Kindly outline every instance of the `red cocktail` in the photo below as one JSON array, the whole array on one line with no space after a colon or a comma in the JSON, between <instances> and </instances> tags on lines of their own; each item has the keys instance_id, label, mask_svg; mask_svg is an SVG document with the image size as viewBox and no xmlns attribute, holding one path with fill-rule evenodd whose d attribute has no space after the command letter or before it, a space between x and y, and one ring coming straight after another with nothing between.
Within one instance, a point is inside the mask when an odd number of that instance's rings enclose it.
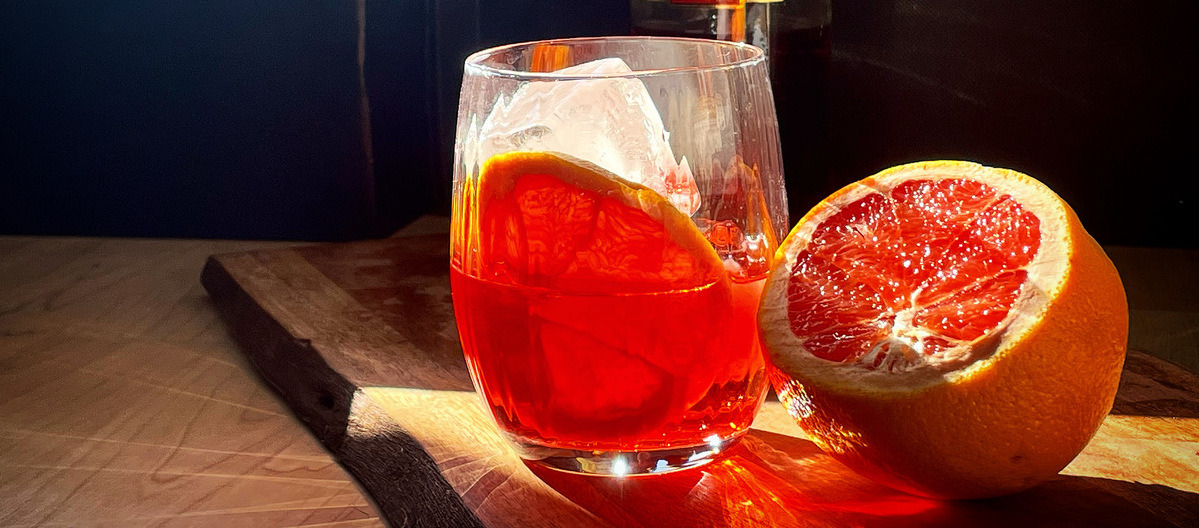
<instances>
[{"instance_id":1,"label":"red cocktail","mask_svg":"<svg viewBox=\"0 0 1199 528\"><path fill-rule=\"evenodd\" d=\"M464 84L456 168L451 273L456 318L466 358L476 386L499 425L523 457L565 470L616 475L669 471L708 462L744 434L765 394L764 362L756 333L756 307L785 211L775 122L760 50L742 45L679 39L605 38L510 46L471 56ZM694 119L711 117L725 112L724 127L704 131ZM520 71L519 67L544 68L547 56L558 62L553 73ZM769 111L744 114L743 107Z\"/></svg>"}]
</instances>

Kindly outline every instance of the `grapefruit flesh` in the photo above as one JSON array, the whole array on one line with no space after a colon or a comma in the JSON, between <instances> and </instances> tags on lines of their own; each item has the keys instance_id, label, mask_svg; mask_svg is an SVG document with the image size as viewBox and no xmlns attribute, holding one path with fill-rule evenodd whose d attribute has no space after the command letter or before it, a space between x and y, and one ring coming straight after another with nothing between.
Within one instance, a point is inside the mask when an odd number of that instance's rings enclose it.
<instances>
[{"instance_id":1,"label":"grapefruit flesh","mask_svg":"<svg viewBox=\"0 0 1199 528\"><path fill-rule=\"evenodd\" d=\"M807 246L797 254L788 282L791 330L805 338L804 347L815 356L828 360L865 362L867 368L903 368L922 361L935 361L940 352L976 339L1004 320L1028 276L1025 268L1039 249L1039 220L1006 195L976 180L951 178L907 180L885 193L872 193L845 205L819 225Z\"/></svg>"},{"instance_id":2,"label":"grapefruit flesh","mask_svg":"<svg viewBox=\"0 0 1199 528\"><path fill-rule=\"evenodd\" d=\"M759 328L772 364L769 374L781 398L811 439L850 467L882 483L917 494L948 499L993 496L1025 489L1053 476L1083 448L1111 407L1123 360L1127 335L1127 307L1119 277L1100 247L1083 229L1071 208L1044 185L1021 173L964 162L929 162L896 167L841 189L815 207L799 222L781 246L759 309Z\"/></svg>"}]
</instances>

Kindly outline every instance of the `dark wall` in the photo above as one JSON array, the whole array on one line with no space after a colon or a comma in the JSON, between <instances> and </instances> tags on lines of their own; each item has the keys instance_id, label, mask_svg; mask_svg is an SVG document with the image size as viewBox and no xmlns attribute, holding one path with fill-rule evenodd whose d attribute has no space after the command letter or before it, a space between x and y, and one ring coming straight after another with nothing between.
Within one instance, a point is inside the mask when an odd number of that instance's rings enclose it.
<instances>
[{"instance_id":1,"label":"dark wall","mask_svg":"<svg viewBox=\"0 0 1199 528\"><path fill-rule=\"evenodd\" d=\"M1009 0L833 0L832 59L820 78L797 88L818 94L819 104L795 109L795 115L812 119L790 136L809 140L790 147L806 155L804 160L787 160L795 207L801 210L837 187L895 164L924 159L964 159L1020 170L1041 179L1071 203L1091 233L1102 243L1199 247L1199 227L1193 152L1199 147L1197 93L1196 3L1184 1L1090 2L1063 0L1020 2Z\"/></svg>"},{"instance_id":2,"label":"dark wall","mask_svg":"<svg viewBox=\"0 0 1199 528\"><path fill-rule=\"evenodd\" d=\"M2 51L4 205L0 217L4 233L26 233L279 238L343 236L361 227L368 209L370 183L360 123L356 54L357 17L352 2L104 2L52 1L13 3L5 8Z\"/></svg>"},{"instance_id":3,"label":"dark wall","mask_svg":"<svg viewBox=\"0 0 1199 528\"><path fill-rule=\"evenodd\" d=\"M291 2L120 2L115 5L50 0L9 5L0 21L0 140L0 233L322 239L378 236L425 212L445 212L461 63L468 53L490 45L539 38L628 33L628 0L581 2L466 0ZM832 54L802 63L808 82L788 89L807 103L782 109L788 178L796 214L829 191L888 166L917 159L962 158L1019 169L1044 180L1072 203L1092 233L1104 243L1197 247L1195 192L1187 157L1197 147L1193 38L1196 6L1192 2L1152 0L1114 3L998 0L833 0Z\"/></svg>"},{"instance_id":4,"label":"dark wall","mask_svg":"<svg viewBox=\"0 0 1199 528\"><path fill-rule=\"evenodd\" d=\"M8 5L0 22L0 92L3 96L0 196L0 233L314 239L340 239L380 235L423 213L448 208L448 156L463 58L486 44L545 37L628 32L628 3L618 0L568 7L555 2L495 2L426 0L294 2L233 1L193 2L179 0L101 3L72 0L51 0Z\"/></svg>"}]
</instances>

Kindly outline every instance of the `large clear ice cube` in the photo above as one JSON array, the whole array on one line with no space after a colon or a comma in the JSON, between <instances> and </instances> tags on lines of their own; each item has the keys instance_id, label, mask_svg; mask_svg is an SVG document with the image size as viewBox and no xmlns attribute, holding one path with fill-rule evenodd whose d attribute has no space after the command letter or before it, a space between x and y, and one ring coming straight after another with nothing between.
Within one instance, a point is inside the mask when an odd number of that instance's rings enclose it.
<instances>
[{"instance_id":1,"label":"large clear ice cube","mask_svg":"<svg viewBox=\"0 0 1199 528\"><path fill-rule=\"evenodd\" d=\"M516 150L561 152L593 163L627 180L647 186L665 197L688 217L700 207L699 191L685 159L680 164L674 157L662 119L644 83L633 77L530 81L507 98L500 98L483 123L478 138L478 160L485 160L496 154ZM632 73L630 67L620 58L606 58L562 69L555 73L567 75Z\"/></svg>"}]
</instances>

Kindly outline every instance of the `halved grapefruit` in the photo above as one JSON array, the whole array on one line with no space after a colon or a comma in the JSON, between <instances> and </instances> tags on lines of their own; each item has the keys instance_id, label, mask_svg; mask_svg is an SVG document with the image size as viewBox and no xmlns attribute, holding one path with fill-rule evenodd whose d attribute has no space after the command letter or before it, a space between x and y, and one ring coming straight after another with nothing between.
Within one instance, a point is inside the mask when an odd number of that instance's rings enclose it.
<instances>
[{"instance_id":1,"label":"halved grapefruit","mask_svg":"<svg viewBox=\"0 0 1199 528\"><path fill-rule=\"evenodd\" d=\"M942 498L969 498L1001 495L1028 488L1055 475L1081 451L1111 408L1124 358L1128 327L1127 304L1117 272L1098 244L1085 231L1071 208L1042 183L1017 172L955 160L897 166L845 187L814 207L794 228L781 246L759 308L759 329L771 363L770 376L782 400L813 441L853 469L881 483L916 494Z\"/></svg>"}]
</instances>

